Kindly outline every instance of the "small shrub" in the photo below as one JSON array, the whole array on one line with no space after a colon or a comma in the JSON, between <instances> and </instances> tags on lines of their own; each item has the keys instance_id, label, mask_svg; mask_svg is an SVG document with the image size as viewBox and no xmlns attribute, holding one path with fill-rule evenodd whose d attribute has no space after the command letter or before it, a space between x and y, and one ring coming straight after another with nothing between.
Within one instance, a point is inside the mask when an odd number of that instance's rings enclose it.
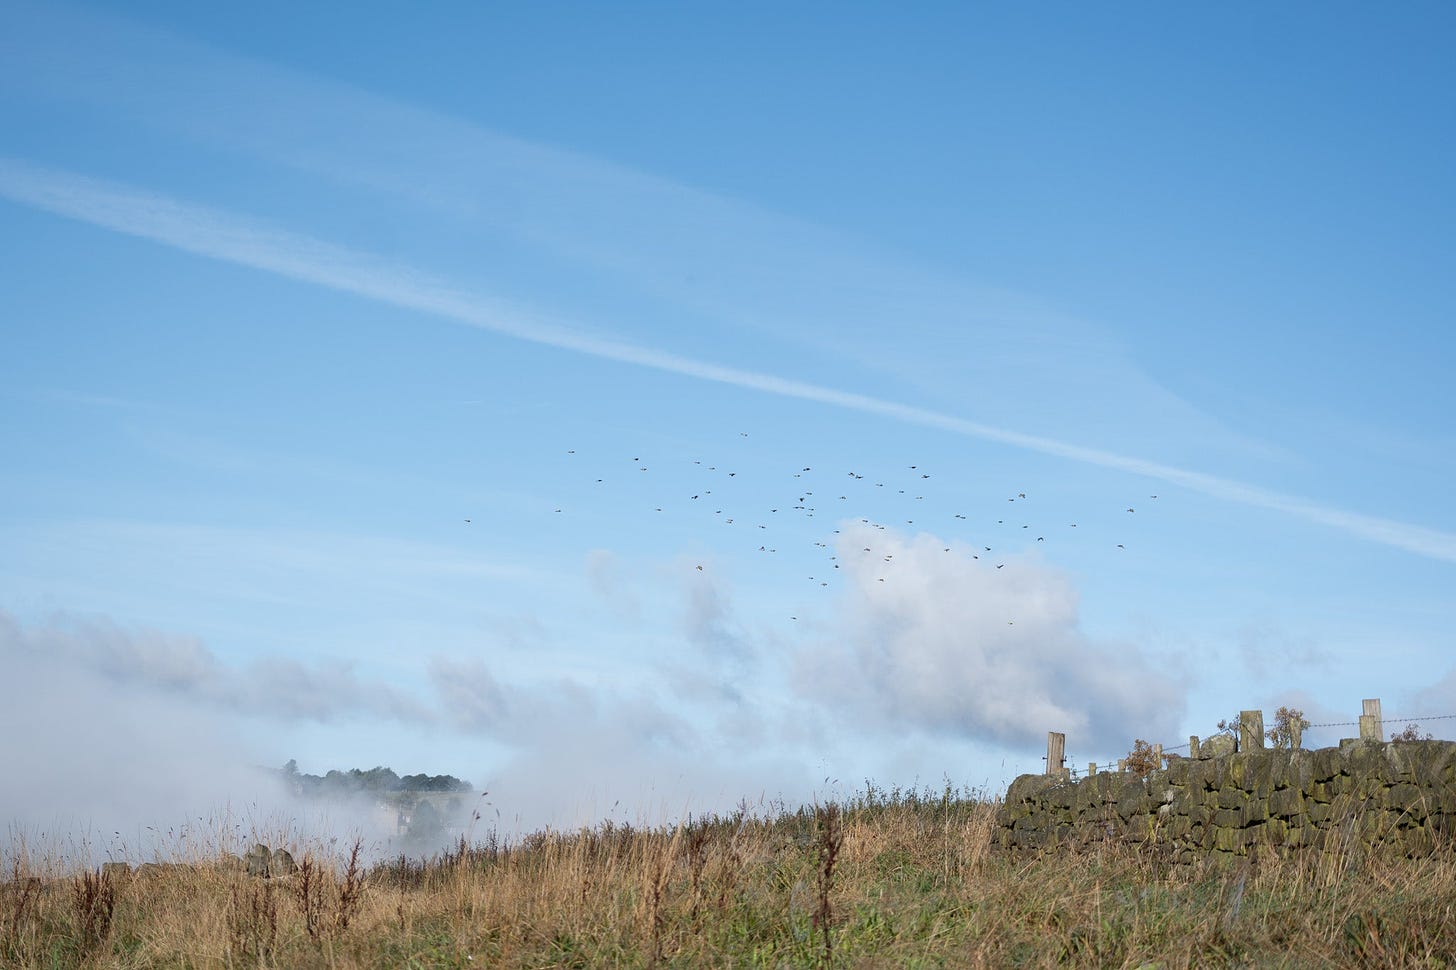
<instances>
[{"instance_id":1,"label":"small shrub","mask_svg":"<svg viewBox=\"0 0 1456 970\"><path fill-rule=\"evenodd\" d=\"M822 966L832 966L832 937L830 925L832 914L830 895L833 883L834 870L843 841L840 808L836 803L814 808L817 825L818 892L813 920L815 927L821 930L823 943Z\"/></svg>"},{"instance_id":2,"label":"small shrub","mask_svg":"<svg viewBox=\"0 0 1456 970\"><path fill-rule=\"evenodd\" d=\"M305 930L311 938L317 938L321 929L321 920L324 906L322 873L319 865L312 857L311 853L306 853L298 868L293 887L294 897L302 917Z\"/></svg>"},{"instance_id":3,"label":"small shrub","mask_svg":"<svg viewBox=\"0 0 1456 970\"><path fill-rule=\"evenodd\" d=\"M1299 746L1303 731L1310 726L1310 722L1304 717L1302 710L1281 706L1275 713L1274 726L1265 732L1267 738L1275 748L1293 749Z\"/></svg>"},{"instance_id":4,"label":"small shrub","mask_svg":"<svg viewBox=\"0 0 1456 970\"><path fill-rule=\"evenodd\" d=\"M363 873L360 866L362 847L362 838L355 839L344 874L344 881L338 888L337 904L334 915L334 934L340 933L348 927L350 922L357 913L363 888Z\"/></svg>"},{"instance_id":5,"label":"small shrub","mask_svg":"<svg viewBox=\"0 0 1456 970\"><path fill-rule=\"evenodd\" d=\"M100 946L109 935L115 904L115 889L109 875L100 871L87 870L76 877L72 884L72 905L78 940L81 950L87 951Z\"/></svg>"},{"instance_id":6,"label":"small shrub","mask_svg":"<svg viewBox=\"0 0 1456 970\"><path fill-rule=\"evenodd\" d=\"M1392 735L1390 740L1404 742L1426 740L1434 740L1434 736L1429 731L1422 735L1416 722L1406 724L1408 725L1401 731Z\"/></svg>"},{"instance_id":7,"label":"small shrub","mask_svg":"<svg viewBox=\"0 0 1456 970\"><path fill-rule=\"evenodd\" d=\"M1142 739L1136 739L1132 749L1125 758L1125 770L1141 777L1145 777L1154 771L1161 767L1159 758L1152 744Z\"/></svg>"}]
</instances>

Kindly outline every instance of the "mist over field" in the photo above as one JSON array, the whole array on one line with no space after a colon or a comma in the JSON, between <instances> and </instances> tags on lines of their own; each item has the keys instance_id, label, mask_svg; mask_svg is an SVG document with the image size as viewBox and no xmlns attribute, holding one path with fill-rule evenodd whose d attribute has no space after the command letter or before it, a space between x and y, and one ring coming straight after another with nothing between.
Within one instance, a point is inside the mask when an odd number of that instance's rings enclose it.
<instances>
[{"instance_id":1,"label":"mist over field","mask_svg":"<svg viewBox=\"0 0 1456 970\"><path fill-rule=\"evenodd\" d=\"M328 845L362 839L369 859L405 852L427 856L452 845L471 828L480 807L477 792L461 794L459 811L442 815L437 831L408 836L397 816L367 792L347 797L308 798L277 767L267 766L275 755L245 733L247 715L270 716L273 702L295 709L301 698L280 698L262 671L248 684L225 687L217 660L197 642L147 631L132 633L95 619L64 617L40 628L27 628L0 611L0 663L9 674L6 723L21 742L7 744L2 763L7 783L0 787L0 818L7 819L11 846L21 843L40 856L138 861L214 856L218 851L241 852L254 843ZM61 703L54 697L56 684L65 684Z\"/></svg>"}]
</instances>

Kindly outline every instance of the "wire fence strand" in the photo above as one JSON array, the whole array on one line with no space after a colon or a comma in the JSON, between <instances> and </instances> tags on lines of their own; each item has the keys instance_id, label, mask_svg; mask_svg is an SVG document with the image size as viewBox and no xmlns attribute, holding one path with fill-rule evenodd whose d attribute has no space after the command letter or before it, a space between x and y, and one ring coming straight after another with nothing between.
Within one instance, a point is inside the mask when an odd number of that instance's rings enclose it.
<instances>
[{"instance_id":1,"label":"wire fence strand","mask_svg":"<svg viewBox=\"0 0 1456 970\"><path fill-rule=\"evenodd\" d=\"M1452 719L1456 719L1456 713L1413 716L1384 716L1380 718L1382 725L1388 723L1417 723ZM1359 720L1332 722L1308 723L1304 725L1304 730L1339 727L1351 727L1359 725ZM1120 761L1126 759L1114 759L1105 763L1088 763L1097 771L1107 771L1115 769ZM1191 741L1176 745L1165 745L1161 748L1164 754L1190 748ZM1230 728L1209 736L1210 738L1222 735L1236 735L1236 729ZM1079 777L1079 769L1075 766L1067 764L1071 778ZM1069 763L1073 760L1071 755L1066 755L1063 761ZM1082 774L1088 773L1083 769Z\"/></svg>"}]
</instances>

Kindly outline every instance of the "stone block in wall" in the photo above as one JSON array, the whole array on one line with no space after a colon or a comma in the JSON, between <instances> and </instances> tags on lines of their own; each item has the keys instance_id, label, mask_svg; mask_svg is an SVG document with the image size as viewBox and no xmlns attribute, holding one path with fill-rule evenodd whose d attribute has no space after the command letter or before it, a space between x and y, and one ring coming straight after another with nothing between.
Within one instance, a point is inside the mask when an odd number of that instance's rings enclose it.
<instances>
[{"instance_id":1,"label":"stone block in wall","mask_svg":"<svg viewBox=\"0 0 1456 970\"><path fill-rule=\"evenodd\" d=\"M1382 807L1388 810L1407 811L1413 813L1420 813L1418 817L1423 819L1428 813L1424 789L1409 782L1400 782L1383 790L1381 800Z\"/></svg>"},{"instance_id":2,"label":"stone block in wall","mask_svg":"<svg viewBox=\"0 0 1456 970\"><path fill-rule=\"evenodd\" d=\"M1052 776L1032 774L1024 774L1014 779L1008 789L1004 802L1008 807L1030 800L1052 786L1060 783L1060 779Z\"/></svg>"},{"instance_id":3,"label":"stone block in wall","mask_svg":"<svg viewBox=\"0 0 1456 970\"><path fill-rule=\"evenodd\" d=\"M1271 781L1274 790L1290 788L1305 790L1313 779L1313 753L1302 749L1282 749L1271 752Z\"/></svg>"},{"instance_id":4,"label":"stone block in wall","mask_svg":"<svg viewBox=\"0 0 1456 970\"><path fill-rule=\"evenodd\" d=\"M1212 787L1212 780L1217 771L1216 762L1199 759L1186 761L1187 771L1186 787L1191 795L1207 790Z\"/></svg>"},{"instance_id":5,"label":"stone block in wall","mask_svg":"<svg viewBox=\"0 0 1456 970\"><path fill-rule=\"evenodd\" d=\"M1191 759L1179 758L1169 763L1166 773L1167 782L1171 785L1185 787L1189 784L1190 766L1197 763Z\"/></svg>"},{"instance_id":6,"label":"stone block in wall","mask_svg":"<svg viewBox=\"0 0 1456 970\"><path fill-rule=\"evenodd\" d=\"M1219 734L1200 741L1200 759L1204 760L1221 758L1233 754L1235 746L1234 738L1227 734Z\"/></svg>"},{"instance_id":7,"label":"stone block in wall","mask_svg":"<svg viewBox=\"0 0 1456 970\"><path fill-rule=\"evenodd\" d=\"M1427 790L1428 804L1432 813L1449 816L1456 816L1456 785L1443 785L1438 788Z\"/></svg>"},{"instance_id":8,"label":"stone block in wall","mask_svg":"<svg viewBox=\"0 0 1456 970\"><path fill-rule=\"evenodd\" d=\"M1345 766L1343 751L1338 748L1324 748L1313 752L1311 765L1313 781L1317 783L1326 783L1342 773Z\"/></svg>"},{"instance_id":9,"label":"stone block in wall","mask_svg":"<svg viewBox=\"0 0 1456 970\"><path fill-rule=\"evenodd\" d=\"M1224 852L1243 853L1243 829L1232 829L1232 827L1216 826L1213 831L1213 847L1215 852Z\"/></svg>"},{"instance_id":10,"label":"stone block in wall","mask_svg":"<svg viewBox=\"0 0 1456 970\"><path fill-rule=\"evenodd\" d=\"M1302 815L1305 810L1304 795L1302 789L1294 786L1275 790L1269 797L1268 802L1269 813L1274 816L1286 819L1296 815Z\"/></svg>"},{"instance_id":11,"label":"stone block in wall","mask_svg":"<svg viewBox=\"0 0 1456 970\"><path fill-rule=\"evenodd\" d=\"M1217 802L1218 807L1224 809L1242 809L1249 799L1249 795L1240 789L1236 788L1225 788L1218 793Z\"/></svg>"},{"instance_id":12,"label":"stone block in wall","mask_svg":"<svg viewBox=\"0 0 1456 970\"><path fill-rule=\"evenodd\" d=\"M1345 749L1346 773L1358 777L1367 783L1376 781L1388 783L1396 780L1397 769L1387 754L1387 745L1380 742L1365 742L1361 741L1351 745Z\"/></svg>"},{"instance_id":13,"label":"stone block in wall","mask_svg":"<svg viewBox=\"0 0 1456 970\"><path fill-rule=\"evenodd\" d=\"M1291 827L1286 820L1278 818L1270 818L1266 824L1267 839L1269 844L1281 847L1289 847L1293 838L1294 845L1298 843L1302 829Z\"/></svg>"},{"instance_id":14,"label":"stone block in wall","mask_svg":"<svg viewBox=\"0 0 1456 970\"><path fill-rule=\"evenodd\" d=\"M1178 791L1175 787L1169 784L1166 771L1156 771L1148 776L1145 784L1150 803L1155 806L1169 804L1176 798Z\"/></svg>"},{"instance_id":15,"label":"stone block in wall","mask_svg":"<svg viewBox=\"0 0 1456 970\"><path fill-rule=\"evenodd\" d=\"M1244 820L1242 807L1219 809L1214 813L1213 825L1218 828L1237 828L1242 827Z\"/></svg>"},{"instance_id":16,"label":"stone block in wall","mask_svg":"<svg viewBox=\"0 0 1456 970\"><path fill-rule=\"evenodd\" d=\"M1267 794L1273 790L1272 779L1273 762L1277 753L1266 749L1241 752L1229 758L1231 782L1243 791L1253 794Z\"/></svg>"},{"instance_id":17,"label":"stone block in wall","mask_svg":"<svg viewBox=\"0 0 1456 970\"><path fill-rule=\"evenodd\" d=\"M1328 805L1334 798L1337 793L1332 790L1330 781L1316 781L1311 784L1308 790L1309 799L1313 802Z\"/></svg>"},{"instance_id":18,"label":"stone block in wall","mask_svg":"<svg viewBox=\"0 0 1456 970\"><path fill-rule=\"evenodd\" d=\"M1075 787L1074 807L1078 811L1084 813L1100 809L1106 800L1115 776L1109 773L1090 776Z\"/></svg>"},{"instance_id":19,"label":"stone block in wall","mask_svg":"<svg viewBox=\"0 0 1456 970\"><path fill-rule=\"evenodd\" d=\"M1231 768L1233 755L1229 755L1209 761L1203 762L1205 769L1205 788L1209 790L1220 790L1230 785Z\"/></svg>"},{"instance_id":20,"label":"stone block in wall","mask_svg":"<svg viewBox=\"0 0 1456 970\"><path fill-rule=\"evenodd\" d=\"M1116 804L1116 815L1125 822L1129 821L1133 816L1147 813L1151 808L1148 799L1146 787L1140 778L1127 782L1118 793Z\"/></svg>"},{"instance_id":21,"label":"stone block in wall","mask_svg":"<svg viewBox=\"0 0 1456 970\"><path fill-rule=\"evenodd\" d=\"M1269 818L1269 810L1267 796L1254 796L1247 801L1243 809L1244 825L1261 823Z\"/></svg>"},{"instance_id":22,"label":"stone block in wall","mask_svg":"<svg viewBox=\"0 0 1456 970\"><path fill-rule=\"evenodd\" d=\"M1302 846L1306 828L1291 826L1288 822L1282 819L1271 819L1269 823L1270 829L1270 844L1287 849L1296 848Z\"/></svg>"},{"instance_id":23,"label":"stone block in wall","mask_svg":"<svg viewBox=\"0 0 1456 970\"><path fill-rule=\"evenodd\" d=\"M1394 782L1383 775L1355 775L1351 777L1351 785L1350 789L1360 801L1371 801L1378 804L1383 802L1385 792Z\"/></svg>"}]
</instances>

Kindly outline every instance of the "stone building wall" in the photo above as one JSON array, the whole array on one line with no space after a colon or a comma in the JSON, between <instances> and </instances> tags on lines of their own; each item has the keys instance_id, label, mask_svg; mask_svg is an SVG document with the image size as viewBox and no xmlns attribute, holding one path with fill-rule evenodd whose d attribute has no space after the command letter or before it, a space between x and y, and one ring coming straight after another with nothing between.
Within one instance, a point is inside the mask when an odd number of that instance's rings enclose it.
<instances>
[{"instance_id":1,"label":"stone building wall","mask_svg":"<svg viewBox=\"0 0 1456 970\"><path fill-rule=\"evenodd\" d=\"M1182 863L1214 853L1245 855L1253 845L1267 845L1282 852L1352 846L1383 847L1407 856L1428 852L1456 833L1456 741L1345 741L1338 747L1313 750L1264 749L1199 758L1170 758L1168 766L1144 778L1128 772L1100 773L1075 781L1044 775L1022 775L1011 784L999 813L996 842L1006 848L1036 849L1108 839L1163 845Z\"/></svg>"}]
</instances>

